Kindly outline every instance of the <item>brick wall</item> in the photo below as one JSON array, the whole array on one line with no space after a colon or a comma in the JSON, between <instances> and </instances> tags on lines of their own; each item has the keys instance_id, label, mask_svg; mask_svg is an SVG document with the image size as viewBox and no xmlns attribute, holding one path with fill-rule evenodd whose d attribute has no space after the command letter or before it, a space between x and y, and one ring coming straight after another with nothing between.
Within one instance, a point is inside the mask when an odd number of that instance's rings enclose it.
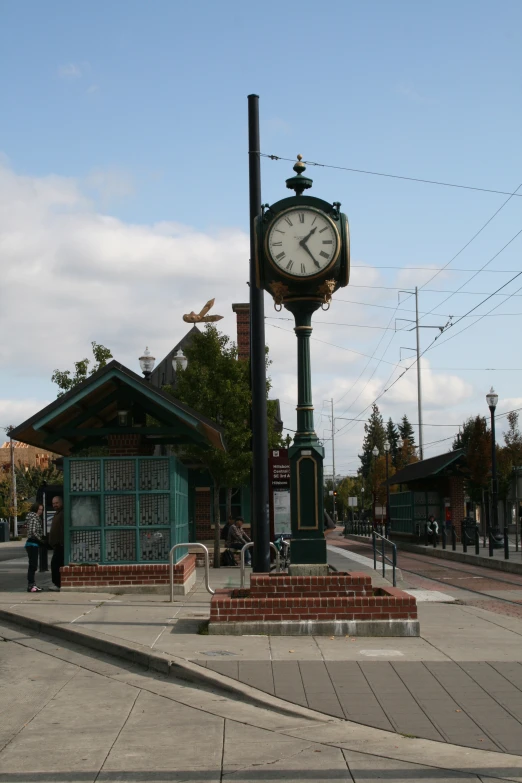
<instances>
[{"instance_id":1,"label":"brick wall","mask_svg":"<svg viewBox=\"0 0 522 783\"><path fill-rule=\"evenodd\" d=\"M322 577L252 575L250 590L217 590L211 601L210 623L239 622L319 620L323 621L342 620L417 620L417 607L415 598L396 588L371 588L371 577L361 574L339 573Z\"/></svg>"},{"instance_id":2,"label":"brick wall","mask_svg":"<svg viewBox=\"0 0 522 783\"><path fill-rule=\"evenodd\" d=\"M152 456L155 448L154 444L145 442L140 434L112 434L107 436L107 443L110 456Z\"/></svg>"},{"instance_id":3,"label":"brick wall","mask_svg":"<svg viewBox=\"0 0 522 783\"><path fill-rule=\"evenodd\" d=\"M69 565L61 568L61 585L66 588L113 587L164 585L169 585L169 564L94 565ZM174 585L183 585L195 570L196 564L196 556L190 553L174 566Z\"/></svg>"},{"instance_id":4,"label":"brick wall","mask_svg":"<svg viewBox=\"0 0 522 783\"><path fill-rule=\"evenodd\" d=\"M196 541L202 541L214 538L214 531L212 527L212 515L211 511L212 497L212 492L210 487L197 487L195 493L195 527Z\"/></svg>"},{"instance_id":5,"label":"brick wall","mask_svg":"<svg viewBox=\"0 0 522 783\"><path fill-rule=\"evenodd\" d=\"M236 313L237 333L238 358L242 360L244 359L248 359L250 354L250 306L247 302L240 304L233 304L231 309Z\"/></svg>"},{"instance_id":6,"label":"brick wall","mask_svg":"<svg viewBox=\"0 0 522 783\"><path fill-rule=\"evenodd\" d=\"M457 540L460 541L461 523L466 514L465 493L464 479L458 476L449 477L449 494L452 513L452 521L457 533Z\"/></svg>"},{"instance_id":7,"label":"brick wall","mask_svg":"<svg viewBox=\"0 0 522 783\"><path fill-rule=\"evenodd\" d=\"M15 465L31 467L37 466L40 467L48 467L59 455L44 449L32 446L15 441L14 453ZM11 457L10 442L7 441L0 446L0 466L10 467Z\"/></svg>"}]
</instances>

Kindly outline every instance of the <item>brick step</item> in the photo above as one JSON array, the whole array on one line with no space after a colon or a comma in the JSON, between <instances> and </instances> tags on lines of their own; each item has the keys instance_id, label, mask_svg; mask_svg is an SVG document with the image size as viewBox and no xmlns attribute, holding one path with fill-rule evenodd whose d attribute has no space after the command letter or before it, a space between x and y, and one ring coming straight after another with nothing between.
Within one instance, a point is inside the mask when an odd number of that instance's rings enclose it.
<instances>
[{"instance_id":1,"label":"brick step","mask_svg":"<svg viewBox=\"0 0 522 783\"><path fill-rule=\"evenodd\" d=\"M417 620L417 608L415 598L395 588L376 588L371 596L359 597L344 596L300 597L284 594L274 597L257 597L246 591L218 590L212 599L210 622L244 622L314 620Z\"/></svg>"}]
</instances>

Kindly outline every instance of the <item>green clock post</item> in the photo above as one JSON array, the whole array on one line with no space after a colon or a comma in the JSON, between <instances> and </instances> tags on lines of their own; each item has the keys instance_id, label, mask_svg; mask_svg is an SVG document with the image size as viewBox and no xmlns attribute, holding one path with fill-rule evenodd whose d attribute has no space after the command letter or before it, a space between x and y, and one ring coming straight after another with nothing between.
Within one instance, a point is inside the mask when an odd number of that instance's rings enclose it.
<instances>
[{"instance_id":1,"label":"green clock post","mask_svg":"<svg viewBox=\"0 0 522 783\"><path fill-rule=\"evenodd\" d=\"M332 295L337 289L348 284L350 265L348 219L340 210L340 202L330 203L303 193L312 186L312 180L304 175L305 167L300 156L294 167L295 175L286 181L287 187L295 191L295 196L283 199L270 206L266 205L256 224L256 261L257 283L273 296L276 310L283 306L294 315L297 341L298 398L297 409L297 430L289 453L291 468L292 574L318 575L327 573L327 559L323 517L323 468L324 450L314 429L310 356L310 341L313 313L320 308L328 309Z\"/></svg>"}]
</instances>

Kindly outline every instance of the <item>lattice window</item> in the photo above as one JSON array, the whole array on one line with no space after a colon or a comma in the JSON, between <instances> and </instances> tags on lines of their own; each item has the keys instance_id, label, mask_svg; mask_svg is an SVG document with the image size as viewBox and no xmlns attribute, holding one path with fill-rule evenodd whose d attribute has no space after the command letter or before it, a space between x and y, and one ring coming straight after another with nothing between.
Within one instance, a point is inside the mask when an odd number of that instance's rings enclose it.
<instances>
[{"instance_id":1,"label":"lattice window","mask_svg":"<svg viewBox=\"0 0 522 783\"><path fill-rule=\"evenodd\" d=\"M105 526L136 526L136 502L135 495L107 495L105 498L105 518L104 520Z\"/></svg>"},{"instance_id":2,"label":"lattice window","mask_svg":"<svg viewBox=\"0 0 522 783\"><path fill-rule=\"evenodd\" d=\"M131 460L109 460L105 462L105 491L134 491L136 487L135 472L135 462Z\"/></svg>"},{"instance_id":3,"label":"lattice window","mask_svg":"<svg viewBox=\"0 0 522 783\"><path fill-rule=\"evenodd\" d=\"M108 530L105 534L105 562L136 561L136 542L135 531L134 530Z\"/></svg>"},{"instance_id":4,"label":"lattice window","mask_svg":"<svg viewBox=\"0 0 522 783\"><path fill-rule=\"evenodd\" d=\"M169 510L170 502L170 496L166 494L156 495L140 495L140 526L161 525L170 525L170 514Z\"/></svg>"},{"instance_id":5,"label":"lattice window","mask_svg":"<svg viewBox=\"0 0 522 783\"><path fill-rule=\"evenodd\" d=\"M141 460L139 469L140 473L140 490L169 490L169 465L168 460L164 459Z\"/></svg>"},{"instance_id":6,"label":"lattice window","mask_svg":"<svg viewBox=\"0 0 522 783\"><path fill-rule=\"evenodd\" d=\"M100 492L101 465L99 461L76 461L72 460L70 464L70 490L73 492Z\"/></svg>"},{"instance_id":7,"label":"lattice window","mask_svg":"<svg viewBox=\"0 0 522 783\"><path fill-rule=\"evenodd\" d=\"M71 563L96 563L101 561L101 535L100 531L72 531L70 542L70 557L69 559Z\"/></svg>"},{"instance_id":8,"label":"lattice window","mask_svg":"<svg viewBox=\"0 0 522 783\"><path fill-rule=\"evenodd\" d=\"M71 527L99 527L101 523L100 516L100 496L81 496L79 497L72 497L71 502Z\"/></svg>"},{"instance_id":9,"label":"lattice window","mask_svg":"<svg viewBox=\"0 0 522 783\"><path fill-rule=\"evenodd\" d=\"M168 560L169 552L171 547L170 540L170 531L166 529L152 531L150 530L140 530L140 561L149 561Z\"/></svg>"}]
</instances>

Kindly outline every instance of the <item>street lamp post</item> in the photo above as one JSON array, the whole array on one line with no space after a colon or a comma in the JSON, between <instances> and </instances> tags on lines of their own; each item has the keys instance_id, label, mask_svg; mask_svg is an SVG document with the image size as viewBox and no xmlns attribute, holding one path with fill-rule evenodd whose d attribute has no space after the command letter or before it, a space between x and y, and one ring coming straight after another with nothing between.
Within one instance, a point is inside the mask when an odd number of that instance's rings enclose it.
<instances>
[{"instance_id":1,"label":"street lamp post","mask_svg":"<svg viewBox=\"0 0 522 783\"><path fill-rule=\"evenodd\" d=\"M388 440L385 440L384 445L385 456L386 462L386 537L389 537L391 526L390 503L390 490L388 482L389 478L389 460L390 444Z\"/></svg>"},{"instance_id":2,"label":"street lamp post","mask_svg":"<svg viewBox=\"0 0 522 783\"><path fill-rule=\"evenodd\" d=\"M491 423L492 472L492 483L491 487L492 507L492 517L490 529L490 551L492 546L491 535L491 526L494 533L498 534L499 530L498 513L498 484L497 475L496 452L495 417L495 411L498 401L498 396L492 386L490 391L486 396L487 403L490 411ZM508 532L506 520L504 522L504 553L505 559L509 559L508 536Z\"/></svg>"},{"instance_id":3,"label":"street lamp post","mask_svg":"<svg viewBox=\"0 0 522 783\"><path fill-rule=\"evenodd\" d=\"M376 498L377 494L376 489L376 461L379 454L379 450L377 446L373 446L372 453L374 458L373 463L373 499L372 520L372 524L375 528L375 514Z\"/></svg>"},{"instance_id":4,"label":"street lamp post","mask_svg":"<svg viewBox=\"0 0 522 783\"><path fill-rule=\"evenodd\" d=\"M142 373L147 381L149 381L155 364L155 357L152 356L147 346L143 355L139 358L139 362Z\"/></svg>"},{"instance_id":5,"label":"street lamp post","mask_svg":"<svg viewBox=\"0 0 522 783\"><path fill-rule=\"evenodd\" d=\"M175 355L172 359L172 365L175 373L180 369L183 371L185 370L188 364L188 359L179 348Z\"/></svg>"}]
</instances>

